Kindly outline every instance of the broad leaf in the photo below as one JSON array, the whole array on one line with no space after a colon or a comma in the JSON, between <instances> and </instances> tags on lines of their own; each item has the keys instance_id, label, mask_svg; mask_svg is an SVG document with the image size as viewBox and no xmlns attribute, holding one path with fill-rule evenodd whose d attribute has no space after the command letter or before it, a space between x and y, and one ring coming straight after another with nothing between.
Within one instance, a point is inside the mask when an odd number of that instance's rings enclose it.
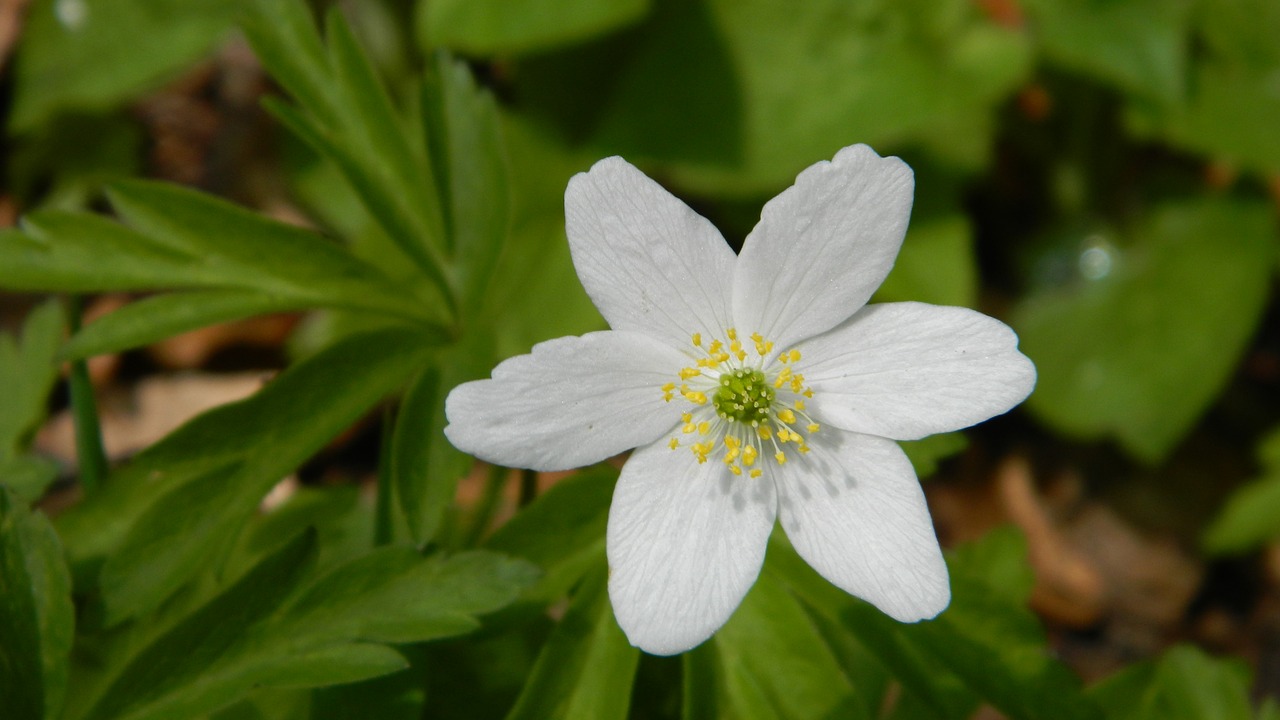
<instances>
[{"instance_id":1,"label":"broad leaf","mask_svg":"<svg viewBox=\"0 0 1280 720\"><path fill-rule=\"evenodd\" d=\"M1259 454L1263 469L1262 477L1236 490L1230 497L1219 514L1205 531L1202 543L1210 553L1224 553L1239 552L1253 548L1280 534L1280 429L1273 432L1261 441Z\"/></svg>"},{"instance_id":2,"label":"broad leaf","mask_svg":"<svg viewBox=\"0 0 1280 720\"><path fill-rule=\"evenodd\" d=\"M1179 644L1159 658L1130 666L1092 688L1090 693L1114 720L1249 720L1254 717L1249 698L1249 671L1243 663L1213 659L1194 647Z\"/></svg>"},{"instance_id":3,"label":"broad leaf","mask_svg":"<svg viewBox=\"0 0 1280 720\"><path fill-rule=\"evenodd\" d=\"M1028 406L1060 431L1084 437L1113 436L1138 458L1152 463L1164 457L1214 399L1236 364L1264 309L1275 256L1276 225L1270 210L1262 204L1213 199L1162 206L1126 234L1125 242L1114 242L1106 257L1106 272L1081 277L1063 287L1041 291L1027 298L1014 314L1013 323L1020 335L1024 352L1035 361L1040 378Z\"/></svg>"},{"instance_id":4,"label":"broad leaf","mask_svg":"<svg viewBox=\"0 0 1280 720\"><path fill-rule=\"evenodd\" d=\"M524 52L574 42L628 25L641 17L648 10L649 0L521 0L514 2L499 0L439 0L418 5L417 33L423 47L447 47L471 55Z\"/></svg>"}]
</instances>

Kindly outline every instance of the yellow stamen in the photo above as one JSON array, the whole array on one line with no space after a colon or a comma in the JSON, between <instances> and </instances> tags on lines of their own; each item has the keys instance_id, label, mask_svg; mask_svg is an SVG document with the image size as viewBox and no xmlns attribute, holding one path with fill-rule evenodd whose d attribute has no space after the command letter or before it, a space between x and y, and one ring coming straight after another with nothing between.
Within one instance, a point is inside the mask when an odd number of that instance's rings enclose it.
<instances>
[{"instance_id":1,"label":"yellow stamen","mask_svg":"<svg viewBox=\"0 0 1280 720\"><path fill-rule=\"evenodd\" d=\"M816 433L820 430L820 425L816 423L810 423L807 427L808 433Z\"/></svg>"},{"instance_id":2,"label":"yellow stamen","mask_svg":"<svg viewBox=\"0 0 1280 720\"><path fill-rule=\"evenodd\" d=\"M693 345L697 347L701 347L702 341L702 337L700 333L692 333L692 341Z\"/></svg>"},{"instance_id":3,"label":"yellow stamen","mask_svg":"<svg viewBox=\"0 0 1280 720\"><path fill-rule=\"evenodd\" d=\"M697 430L700 435L707 435L710 431L710 422L704 421L698 424Z\"/></svg>"},{"instance_id":4,"label":"yellow stamen","mask_svg":"<svg viewBox=\"0 0 1280 720\"><path fill-rule=\"evenodd\" d=\"M758 452L754 446L749 445L742 450L742 463L748 467L753 466L758 455Z\"/></svg>"},{"instance_id":5,"label":"yellow stamen","mask_svg":"<svg viewBox=\"0 0 1280 720\"><path fill-rule=\"evenodd\" d=\"M698 376L702 374L700 369L687 367L681 369L679 372L679 376L684 380L690 379Z\"/></svg>"},{"instance_id":6,"label":"yellow stamen","mask_svg":"<svg viewBox=\"0 0 1280 720\"><path fill-rule=\"evenodd\" d=\"M790 409L785 409L777 413L777 417L783 422L790 424L796 422L796 417Z\"/></svg>"},{"instance_id":7,"label":"yellow stamen","mask_svg":"<svg viewBox=\"0 0 1280 720\"><path fill-rule=\"evenodd\" d=\"M786 461L786 457L784 451L778 451L774 457L778 464L783 465Z\"/></svg>"},{"instance_id":8,"label":"yellow stamen","mask_svg":"<svg viewBox=\"0 0 1280 720\"><path fill-rule=\"evenodd\" d=\"M751 478L758 478L762 475L762 471L759 469L752 469L749 474Z\"/></svg>"},{"instance_id":9,"label":"yellow stamen","mask_svg":"<svg viewBox=\"0 0 1280 720\"><path fill-rule=\"evenodd\" d=\"M674 450L678 448L679 444L678 440L674 437L672 437L669 442L668 445L670 449Z\"/></svg>"}]
</instances>

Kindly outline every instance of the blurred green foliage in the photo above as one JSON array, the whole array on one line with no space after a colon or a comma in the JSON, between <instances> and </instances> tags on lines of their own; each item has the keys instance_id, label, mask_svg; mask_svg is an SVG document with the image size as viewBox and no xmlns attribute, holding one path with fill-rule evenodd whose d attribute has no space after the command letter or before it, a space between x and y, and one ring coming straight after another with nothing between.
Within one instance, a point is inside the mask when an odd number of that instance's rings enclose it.
<instances>
[{"instance_id":1,"label":"blurred green foliage","mask_svg":"<svg viewBox=\"0 0 1280 720\"><path fill-rule=\"evenodd\" d=\"M1196 433L1222 417L1242 452L1279 423L1276 383L1240 372L1250 353L1276 353L1275 316L1280 178L1280 5L1271 0L972 0L778 3L767 0L391 0L312 7L300 0L33 0L9 70L6 184L25 210L21 228L0 230L0 289L44 293L138 292L140 299L63 339L64 309L51 303L31 313L20 333L0 341L0 698L6 719L48 718L617 717L967 718L986 704L1013 718L1277 717L1275 705L1249 706L1247 669L1183 645L1084 690L1052 653L1027 602L1032 580L1018 533L1003 529L950 555L955 602L937 621L904 627L828 585L776 537L760 581L722 633L679 660L643 658L616 629L604 590L604 529L615 470L593 467L562 481L486 538L493 504L459 508L455 486L472 464L442 436L444 394L541 340L603 327L575 276L562 230L566 180L603 156L622 153L716 221L734 245L751 229L761 205L809 165L856 141L908 159L917 172L916 210L898 264L876 298L977 306L1012 322L1041 377L1013 436L1059 447L1118 447L1132 463L1158 469ZM59 470L29 450L63 361L132 348L213 323L284 310L310 313L292 345L297 360L252 398L205 413L119 467L53 523L32 507ZM139 101L199 65L213 79L248 48L280 91L266 99L277 154L264 160L316 229L289 226L202 192L149 181ZM349 487L306 488L269 515L256 512L267 490L376 407L386 408L376 508ZM1208 552L1239 553L1280 535L1280 443L1274 430L1257 445L1258 480L1239 489L1203 537ZM960 432L906 446L922 477L973 442ZM238 168L224 191L252 199L262 188ZM1231 396L1261 395L1242 412Z\"/></svg>"}]
</instances>

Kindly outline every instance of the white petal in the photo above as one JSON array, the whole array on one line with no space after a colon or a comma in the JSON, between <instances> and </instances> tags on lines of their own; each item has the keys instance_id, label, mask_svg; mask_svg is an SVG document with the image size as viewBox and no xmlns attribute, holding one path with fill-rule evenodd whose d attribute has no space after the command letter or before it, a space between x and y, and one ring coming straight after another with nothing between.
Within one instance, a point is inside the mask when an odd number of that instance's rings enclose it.
<instances>
[{"instance_id":1,"label":"white petal","mask_svg":"<svg viewBox=\"0 0 1280 720\"><path fill-rule=\"evenodd\" d=\"M804 359L800 369L814 392L813 413L819 420L845 429L904 441L963 428L1008 411L1027 397L1035 385L1036 373L1033 363L1017 349L1017 336L1006 324L970 309L913 303L893 303L867 306L842 326L799 345Z\"/></svg>"},{"instance_id":2,"label":"white petal","mask_svg":"<svg viewBox=\"0 0 1280 720\"><path fill-rule=\"evenodd\" d=\"M780 522L798 553L825 578L848 593L867 600L898 621L911 622L935 616L950 603L948 573L930 519L925 499L910 462L895 442L877 437L825 430L810 437L811 451L806 456L788 451L788 462L782 466L767 464L778 486Z\"/></svg>"},{"instance_id":3,"label":"white petal","mask_svg":"<svg viewBox=\"0 0 1280 720\"><path fill-rule=\"evenodd\" d=\"M613 496L607 527L607 553L610 567L609 590L616 619L632 644L652 654L669 655L688 650L706 640L729 618L758 576L775 518L775 495L772 483L731 475L723 463L711 460L699 465L688 448L671 449L661 442L637 451L624 466Z\"/></svg>"},{"instance_id":4,"label":"white petal","mask_svg":"<svg viewBox=\"0 0 1280 720\"><path fill-rule=\"evenodd\" d=\"M912 170L897 157L882 158L864 144L843 148L831 162L822 161L801 172L794 185L765 205L760 222L746 239L735 272L733 292L734 318L740 331L760 333L782 350L799 340L818 334L839 324L863 306L891 270L906 230L912 204L914 182Z\"/></svg>"},{"instance_id":5,"label":"white petal","mask_svg":"<svg viewBox=\"0 0 1280 720\"><path fill-rule=\"evenodd\" d=\"M608 331L556 339L535 345L531 354L510 358L494 368L492 379L465 383L455 388L446 399L447 437L459 449L495 464L539 470L560 470L586 465L653 441L674 426L687 402L663 402L661 386L678 378L678 371L687 360L683 354L641 334Z\"/></svg>"},{"instance_id":6,"label":"white petal","mask_svg":"<svg viewBox=\"0 0 1280 720\"><path fill-rule=\"evenodd\" d=\"M735 256L714 226L622 158L612 157L597 162L589 172L576 175L569 182L565 197L566 229L575 268L589 296L613 329L642 332L683 347L695 332L718 335L731 324L730 287Z\"/></svg>"}]
</instances>

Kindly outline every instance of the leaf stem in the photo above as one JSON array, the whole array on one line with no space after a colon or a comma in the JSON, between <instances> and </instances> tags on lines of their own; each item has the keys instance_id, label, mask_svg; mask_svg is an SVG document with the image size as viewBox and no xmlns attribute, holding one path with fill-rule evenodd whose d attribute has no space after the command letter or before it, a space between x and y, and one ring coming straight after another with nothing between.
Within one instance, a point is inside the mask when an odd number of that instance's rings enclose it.
<instances>
[{"instance_id":1,"label":"leaf stem","mask_svg":"<svg viewBox=\"0 0 1280 720\"><path fill-rule=\"evenodd\" d=\"M101 487L107 471L107 463L93 389L85 359L70 360L68 382L72 415L74 423L77 457L82 488L86 495L94 493ZM83 305L81 296L69 295L66 308L67 323L72 336L80 330Z\"/></svg>"}]
</instances>

